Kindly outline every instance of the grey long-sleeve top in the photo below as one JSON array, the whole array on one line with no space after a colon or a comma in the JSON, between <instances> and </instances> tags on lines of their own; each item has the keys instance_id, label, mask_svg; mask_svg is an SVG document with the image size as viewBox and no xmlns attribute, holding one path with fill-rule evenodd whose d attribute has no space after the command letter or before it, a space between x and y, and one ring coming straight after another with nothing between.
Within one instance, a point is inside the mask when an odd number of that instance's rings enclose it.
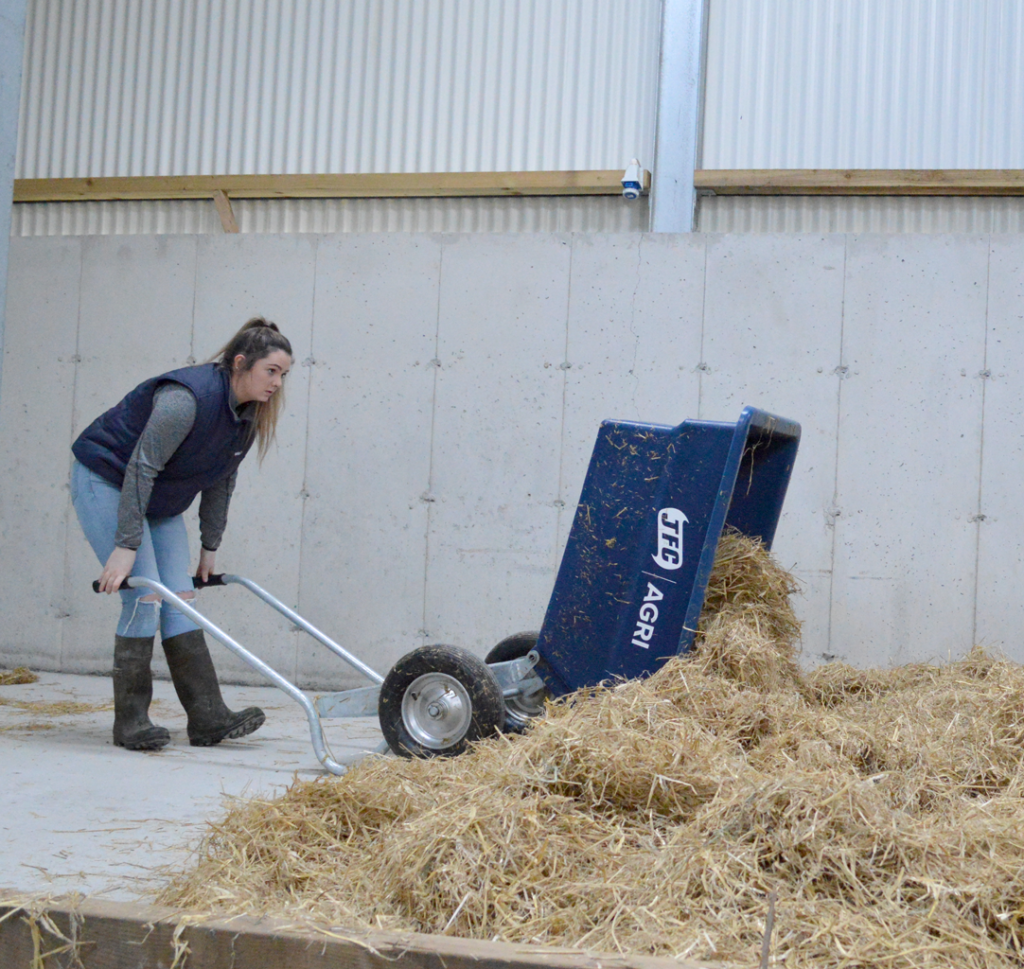
<instances>
[{"instance_id":1,"label":"grey long-sleeve top","mask_svg":"<svg viewBox=\"0 0 1024 969\"><path fill-rule=\"evenodd\" d=\"M127 465L118 510L118 526L114 542L118 547L137 549L142 543L143 526L155 479L190 432L195 422L196 402L192 392L180 384L168 383L159 387L154 394L152 411ZM210 552L218 549L226 526L228 510L237 477L236 472L201 493L199 512L201 543ZM238 419L251 422L255 413L251 403L239 406L232 390L229 402Z\"/></svg>"}]
</instances>

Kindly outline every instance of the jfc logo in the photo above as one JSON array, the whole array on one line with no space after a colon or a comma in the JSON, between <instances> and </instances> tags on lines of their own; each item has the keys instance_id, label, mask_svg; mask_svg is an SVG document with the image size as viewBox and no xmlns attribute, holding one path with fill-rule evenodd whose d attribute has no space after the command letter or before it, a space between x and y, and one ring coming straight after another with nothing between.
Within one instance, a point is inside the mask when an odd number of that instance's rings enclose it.
<instances>
[{"instance_id":1,"label":"jfc logo","mask_svg":"<svg viewBox=\"0 0 1024 969\"><path fill-rule=\"evenodd\" d=\"M657 553L652 557L656 564L663 569L669 571L678 569L683 563L683 526L688 520L683 512L675 508L662 508L658 514L657 543Z\"/></svg>"}]
</instances>

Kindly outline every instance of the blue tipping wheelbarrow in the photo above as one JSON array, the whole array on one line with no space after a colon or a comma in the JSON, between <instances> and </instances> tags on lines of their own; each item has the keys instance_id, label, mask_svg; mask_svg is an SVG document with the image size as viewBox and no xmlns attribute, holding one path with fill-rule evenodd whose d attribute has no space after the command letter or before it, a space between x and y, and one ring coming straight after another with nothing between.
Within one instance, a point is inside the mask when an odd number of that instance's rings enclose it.
<instances>
[{"instance_id":1,"label":"blue tipping wheelbarrow","mask_svg":"<svg viewBox=\"0 0 1024 969\"><path fill-rule=\"evenodd\" d=\"M203 585L242 585L369 679L374 685L310 698L161 583L133 577L126 584L155 591L300 704L307 716L315 755L328 772L341 773L347 768L335 760L325 740L321 720L340 717L377 716L386 742L380 747L404 756L452 755L498 730L519 731L544 710L544 700L607 681L647 676L692 645L719 539L726 525L772 545L799 444L800 424L749 406L735 424L687 420L676 427L609 420L601 425L559 571L540 632L515 634L500 641L483 659L457 646L423 645L404 656L383 677L251 580L235 575L216 576Z\"/></svg>"}]
</instances>

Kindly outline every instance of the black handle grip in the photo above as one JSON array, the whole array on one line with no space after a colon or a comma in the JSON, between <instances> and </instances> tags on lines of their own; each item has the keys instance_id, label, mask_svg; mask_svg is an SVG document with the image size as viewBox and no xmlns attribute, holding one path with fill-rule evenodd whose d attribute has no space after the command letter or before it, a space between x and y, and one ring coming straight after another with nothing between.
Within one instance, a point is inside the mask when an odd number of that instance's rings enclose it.
<instances>
[{"instance_id":1,"label":"black handle grip","mask_svg":"<svg viewBox=\"0 0 1024 969\"><path fill-rule=\"evenodd\" d=\"M194 588L204 588L214 586L222 586L226 585L224 578L224 574L211 574L205 582L197 576L193 576L193 584Z\"/></svg>"},{"instance_id":2,"label":"black handle grip","mask_svg":"<svg viewBox=\"0 0 1024 969\"><path fill-rule=\"evenodd\" d=\"M208 580L204 582L200 577L194 576L192 580L194 588L204 588L214 586L225 586L224 574L211 574ZM93 590L96 594L100 592L100 584L98 580L93 580L92 585ZM121 588L126 588L123 582Z\"/></svg>"}]
</instances>

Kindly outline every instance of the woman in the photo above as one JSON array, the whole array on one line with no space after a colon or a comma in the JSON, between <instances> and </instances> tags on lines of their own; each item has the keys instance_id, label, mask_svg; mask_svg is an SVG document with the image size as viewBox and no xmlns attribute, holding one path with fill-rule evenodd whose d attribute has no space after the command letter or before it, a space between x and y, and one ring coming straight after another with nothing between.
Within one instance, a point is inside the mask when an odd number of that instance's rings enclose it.
<instances>
[{"instance_id":1,"label":"woman","mask_svg":"<svg viewBox=\"0 0 1024 969\"><path fill-rule=\"evenodd\" d=\"M81 433L73 445L72 502L86 537L104 567L99 582L100 591L113 594L130 574L159 581L186 599L194 598L184 512L200 492L201 550L197 574L206 580L213 570L239 465L255 440L261 461L273 440L283 400L283 381L293 362L291 345L273 323L256 317L245 324L210 363L174 370L143 382ZM170 742L169 731L150 722L148 711L152 695L151 660L157 625L176 692L188 715L188 735L191 745L208 746L250 734L264 724L264 712L255 706L236 713L225 706L203 633L189 618L144 589L121 589L122 609L115 637L113 679L115 704L114 743L132 750L155 750Z\"/></svg>"}]
</instances>

